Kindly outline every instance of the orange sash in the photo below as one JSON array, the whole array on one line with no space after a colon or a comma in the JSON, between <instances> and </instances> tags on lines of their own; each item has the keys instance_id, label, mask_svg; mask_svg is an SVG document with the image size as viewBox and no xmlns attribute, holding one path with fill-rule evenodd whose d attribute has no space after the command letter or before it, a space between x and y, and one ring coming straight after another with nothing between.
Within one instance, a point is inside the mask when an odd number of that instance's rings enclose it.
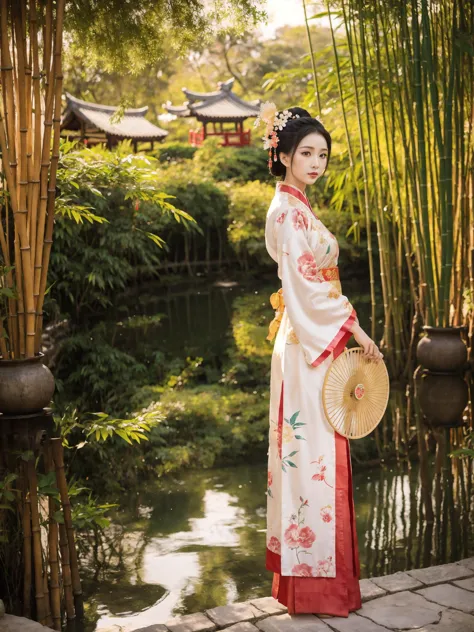
<instances>
[{"instance_id":1,"label":"orange sash","mask_svg":"<svg viewBox=\"0 0 474 632\"><path fill-rule=\"evenodd\" d=\"M275 311L275 315L269 326L269 332L266 339L270 341L274 339L279 329L285 306L282 287L276 292L271 294L270 299L270 303ZM337 267L322 268L320 271L325 281L339 281L339 268Z\"/></svg>"}]
</instances>

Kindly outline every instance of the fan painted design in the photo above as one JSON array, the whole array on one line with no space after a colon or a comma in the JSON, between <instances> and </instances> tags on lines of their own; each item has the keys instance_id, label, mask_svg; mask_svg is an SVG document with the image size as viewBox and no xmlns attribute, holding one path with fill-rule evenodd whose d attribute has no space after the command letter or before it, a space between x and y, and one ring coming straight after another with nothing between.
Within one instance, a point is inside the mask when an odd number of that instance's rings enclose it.
<instances>
[{"instance_id":1,"label":"fan painted design","mask_svg":"<svg viewBox=\"0 0 474 632\"><path fill-rule=\"evenodd\" d=\"M325 377L322 394L324 410L327 418L332 427L340 434L350 439L362 438L372 432L381 420L387 407L390 386L388 373L384 361L376 363L363 357L363 349L359 347L346 350L335 359L329 368Z\"/></svg>"}]
</instances>

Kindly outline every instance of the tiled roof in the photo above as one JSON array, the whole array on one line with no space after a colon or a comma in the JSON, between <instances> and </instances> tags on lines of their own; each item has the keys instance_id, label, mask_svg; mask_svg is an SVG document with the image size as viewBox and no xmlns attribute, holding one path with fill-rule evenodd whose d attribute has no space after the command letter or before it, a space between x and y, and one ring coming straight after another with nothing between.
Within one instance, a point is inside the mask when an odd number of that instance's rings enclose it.
<instances>
[{"instance_id":1,"label":"tiled roof","mask_svg":"<svg viewBox=\"0 0 474 632\"><path fill-rule=\"evenodd\" d=\"M169 113L174 114L179 117L195 117L200 121L242 121L249 117L257 116L259 111L259 101L244 101L232 92L233 83L233 79L223 83L219 83L219 90L214 92L206 93L201 93L190 91L183 87L183 91L189 99L181 106L174 106L168 102L164 107Z\"/></svg>"},{"instance_id":2,"label":"tiled roof","mask_svg":"<svg viewBox=\"0 0 474 632\"><path fill-rule=\"evenodd\" d=\"M61 129L70 129L75 128L74 123L75 118L97 128L107 134L119 138L124 138L140 140L148 140L161 139L168 135L167 131L162 129L144 118L149 108L125 109L121 121L114 123L110 123L110 117L117 111L118 107L91 103L76 98L66 92L67 106L62 118Z\"/></svg>"}]
</instances>

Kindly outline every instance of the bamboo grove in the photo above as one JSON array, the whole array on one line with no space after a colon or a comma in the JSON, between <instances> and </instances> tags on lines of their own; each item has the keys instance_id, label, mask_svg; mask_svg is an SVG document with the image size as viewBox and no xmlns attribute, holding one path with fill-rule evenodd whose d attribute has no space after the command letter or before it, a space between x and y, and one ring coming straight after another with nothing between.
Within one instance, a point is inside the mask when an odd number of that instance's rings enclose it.
<instances>
[{"instance_id":1,"label":"bamboo grove","mask_svg":"<svg viewBox=\"0 0 474 632\"><path fill-rule=\"evenodd\" d=\"M0 0L0 51L1 69L0 140L2 182L0 204L0 243L2 259L1 295L8 303L8 313L0 325L0 352L4 359L30 358L39 352L44 301L53 231L57 165L59 157L60 123L62 88L62 53L64 0L29 1L25 0Z\"/></svg>"},{"instance_id":2,"label":"bamboo grove","mask_svg":"<svg viewBox=\"0 0 474 632\"><path fill-rule=\"evenodd\" d=\"M378 252L384 312L383 343L393 376L407 371L406 350L414 347L421 325L446 326L471 323L470 308L474 291L474 5L466 0L392 0L388 2L370 2L362 0L326 1L324 14L331 28L334 72L314 83L315 104L337 101L341 111L350 168L347 185L355 196L366 227L371 276L372 336L375 328L374 252ZM377 231L374 238L370 228L374 222Z\"/></svg>"}]
</instances>

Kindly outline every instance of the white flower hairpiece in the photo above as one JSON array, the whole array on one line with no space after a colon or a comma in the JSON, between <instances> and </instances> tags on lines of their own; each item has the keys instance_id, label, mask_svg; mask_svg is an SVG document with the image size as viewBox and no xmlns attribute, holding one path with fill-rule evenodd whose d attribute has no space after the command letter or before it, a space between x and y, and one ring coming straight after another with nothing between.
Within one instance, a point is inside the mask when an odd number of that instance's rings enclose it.
<instances>
[{"instance_id":1,"label":"white flower hairpiece","mask_svg":"<svg viewBox=\"0 0 474 632\"><path fill-rule=\"evenodd\" d=\"M261 104L260 111L254 124L255 128L263 122L266 126L265 134L262 138L263 142L263 148L269 151L269 168L272 164L272 149L275 162L277 160L276 149L279 142L277 131L282 131L290 119L300 118L299 114L294 114L288 110L284 110L279 113L275 104L271 102L266 102Z\"/></svg>"}]
</instances>

